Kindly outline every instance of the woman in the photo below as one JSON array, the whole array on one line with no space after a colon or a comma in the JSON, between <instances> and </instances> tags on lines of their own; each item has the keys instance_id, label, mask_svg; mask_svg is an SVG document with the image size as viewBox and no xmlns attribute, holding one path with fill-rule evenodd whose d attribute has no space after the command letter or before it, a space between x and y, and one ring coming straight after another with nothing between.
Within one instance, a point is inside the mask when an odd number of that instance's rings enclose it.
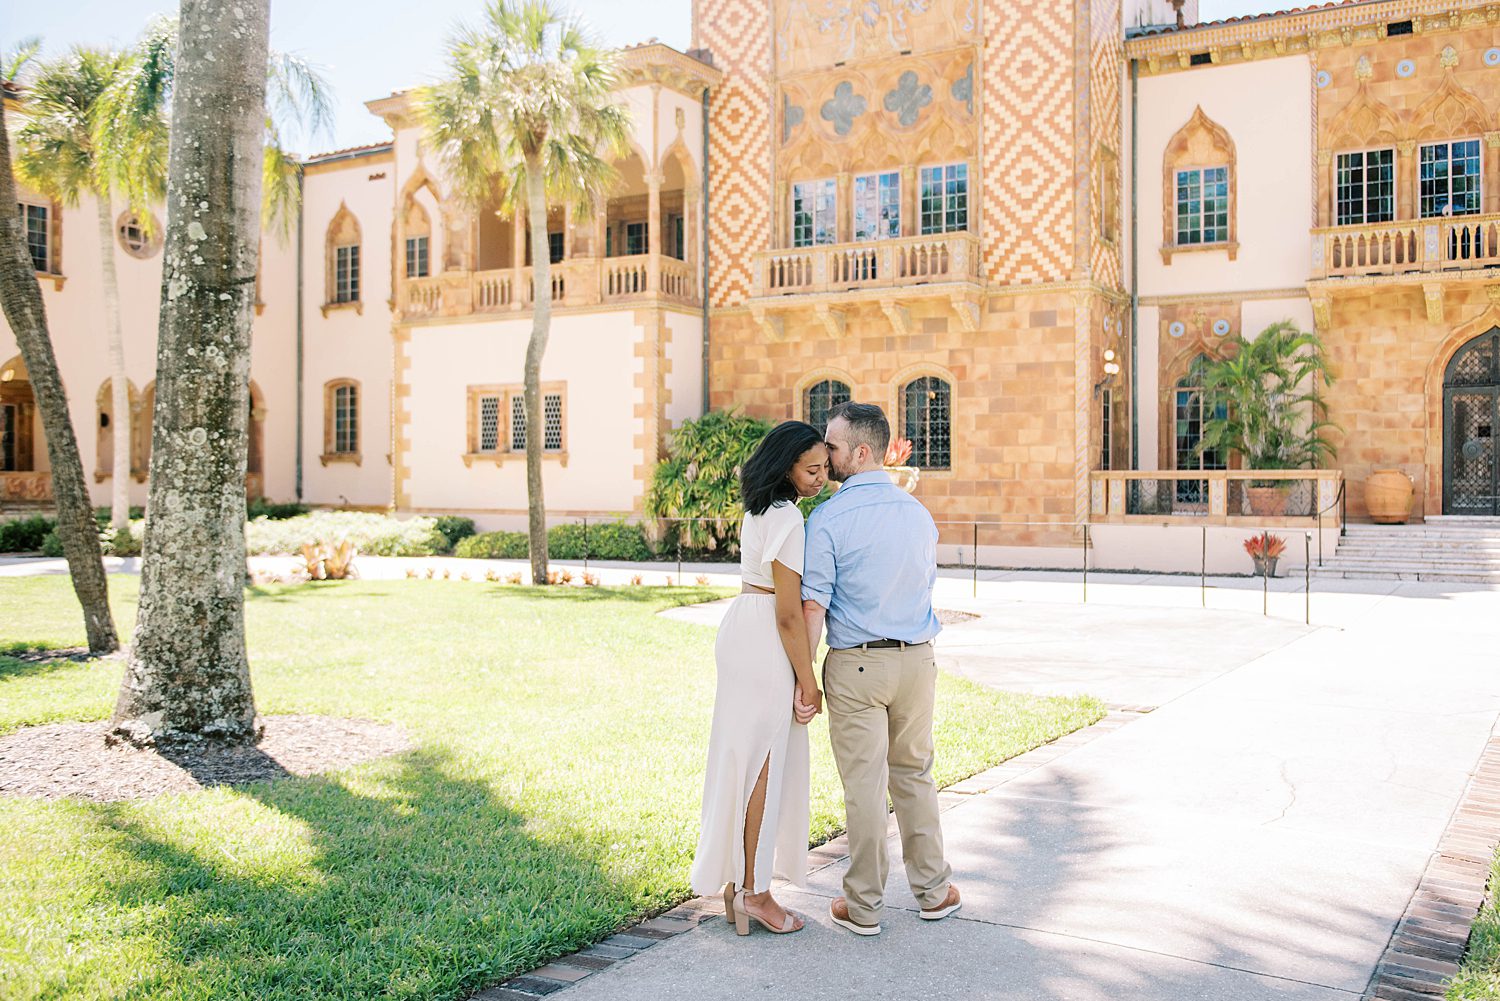
<instances>
[{"instance_id":1,"label":"woman","mask_svg":"<svg viewBox=\"0 0 1500 1001\"><path fill-rule=\"evenodd\" d=\"M768 892L773 875L805 887L809 815L809 769L807 729L794 721L794 702L800 702L805 721L822 709L800 597L805 528L796 500L817 495L826 484L828 455L820 433L808 424L789 420L773 429L743 466L740 478L745 513L741 534L742 593L730 605L716 640L717 692L710 739L700 838L690 881L696 893L707 895L723 887L727 916L740 935L748 935L751 919L778 935L801 930L804 921L784 909Z\"/></svg>"}]
</instances>

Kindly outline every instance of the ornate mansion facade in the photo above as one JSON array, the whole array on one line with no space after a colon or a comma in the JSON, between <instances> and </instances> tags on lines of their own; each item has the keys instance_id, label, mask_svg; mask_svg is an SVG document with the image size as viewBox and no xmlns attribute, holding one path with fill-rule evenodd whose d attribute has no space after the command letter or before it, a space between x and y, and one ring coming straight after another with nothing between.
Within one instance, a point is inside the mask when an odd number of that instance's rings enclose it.
<instances>
[{"instance_id":1,"label":"ornate mansion facade","mask_svg":"<svg viewBox=\"0 0 1500 1001\"><path fill-rule=\"evenodd\" d=\"M1418 514L1500 514L1495 442L1500 359L1500 6L1473 0L1375 0L1198 25L1194 0L1175 10L1169 0L1083 0L1067 5L991 0L696 0L690 53L653 43L625 50L621 97L633 111L633 141L615 192L586 220L557 210L549 224L555 311L543 377L549 506L556 517L636 513L670 428L713 407L815 421L846 397L883 403L923 471L915 492L961 547L974 521L1005 523L986 548L1075 545L1081 523L1096 523L1093 546L1129 548L1124 521L1216 512L1232 527L1238 482L1195 448L1205 415L1195 382L1203 364L1280 319L1319 331L1340 377L1324 389L1339 448L1335 469L1310 475L1299 515L1327 506L1344 478L1350 517L1364 516L1362 478L1378 467L1412 475ZM524 512L524 422L517 404L531 295L525 228L494 210L459 209L422 142L406 93L368 103L392 127L392 142L308 160L299 240L284 247L267 235L254 347L252 490L323 505L466 514L498 527ZM36 260L87 463L107 477L108 401L92 205L71 209L25 198ZM160 259L128 218L119 219L121 280L137 425L149 410ZM0 402L7 407L0 489L13 498L45 494L45 458L9 332L0 327Z\"/></svg>"}]
</instances>

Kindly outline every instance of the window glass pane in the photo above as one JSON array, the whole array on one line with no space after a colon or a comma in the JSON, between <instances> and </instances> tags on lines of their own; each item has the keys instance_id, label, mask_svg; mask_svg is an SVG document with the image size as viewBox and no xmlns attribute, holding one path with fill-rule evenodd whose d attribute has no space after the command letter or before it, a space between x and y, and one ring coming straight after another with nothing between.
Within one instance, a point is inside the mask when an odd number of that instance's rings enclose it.
<instances>
[{"instance_id":1,"label":"window glass pane","mask_svg":"<svg viewBox=\"0 0 1500 1001\"><path fill-rule=\"evenodd\" d=\"M357 392L354 386L340 386L334 390L334 452L344 454L357 452Z\"/></svg>"},{"instance_id":2,"label":"window glass pane","mask_svg":"<svg viewBox=\"0 0 1500 1001\"><path fill-rule=\"evenodd\" d=\"M543 449L549 451L560 451L562 447L562 399L560 394L546 394L543 399L544 433Z\"/></svg>"},{"instance_id":3,"label":"window glass pane","mask_svg":"<svg viewBox=\"0 0 1500 1001\"><path fill-rule=\"evenodd\" d=\"M813 223L815 244L832 244L837 242L836 189L834 179L829 179L818 183Z\"/></svg>"},{"instance_id":4,"label":"window glass pane","mask_svg":"<svg viewBox=\"0 0 1500 1001\"><path fill-rule=\"evenodd\" d=\"M1419 211L1423 218L1476 213L1480 211L1480 144L1477 139L1421 145L1419 156Z\"/></svg>"},{"instance_id":5,"label":"window glass pane","mask_svg":"<svg viewBox=\"0 0 1500 1001\"><path fill-rule=\"evenodd\" d=\"M950 391L947 383L937 377L922 377L908 384L903 391L902 421L904 436L912 441L912 454L908 464L921 468L950 468Z\"/></svg>"},{"instance_id":6,"label":"window glass pane","mask_svg":"<svg viewBox=\"0 0 1500 1001\"><path fill-rule=\"evenodd\" d=\"M24 203L18 203L18 211L22 220L28 250L30 254L34 270L42 272L50 272L49 236L48 225L48 207Z\"/></svg>"},{"instance_id":7,"label":"window glass pane","mask_svg":"<svg viewBox=\"0 0 1500 1001\"><path fill-rule=\"evenodd\" d=\"M406 276L410 278L425 277L429 275L429 239L426 235L406 239Z\"/></svg>"},{"instance_id":8,"label":"window glass pane","mask_svg":"<svg viewBox=\"0 0 1500 1001\"><path fill-rule=\"evenodd\" d=\"M1107 470L1111 469L1112 437L1112 418L1113 402L1111 389L1104 389L1101 398L1101 447L1100 470Z\"/></svg>"},{"instance_id":9,"label":"window glass pane","mask_svg":"<svg viewBox=\"0 0 1500 1001\"><path fill-rule=\"evenodd\" d=\"M478 452L493 452L499 449L499 424L500 396L484 396L480 399Z\"/></svg>"},{"instance_id":10,"label":"window glass pane","mask_svg":"<svg viewBox=\"0 0 1500 1001\"><path fill-rule=\"evenodd\" d=\"M17 462L16 431L17 406L0 404L0 471L15 471Z\"/></svg>"},{"instance_id":11,"label":"window glass pane","mask_svg":"<svg viewBox=\"0 0 1500 1001\"><path fill-rule=\"evenodd\" d=\"M359 301L359 245L336 247L335 290L335 302L342 303Z\"/></svg>"},{"instance_id":12,"label":"window glass pane","mask_svg":"<svg viewBox=\"0 0 1500 1001\"><path fill-rule=\"evenodd\" d=\"M524 397L519 395L511 397L510 416L510 450L516 452L524 451L526 447L526 421Z\"/></svg>"},{"instance_id":13,"label":"window glass pane","mask_svg":"<svg viewBox=\"0 0 1500 1001\"><path fill-rule=\"evenodd\" d=\"M564 234L561 232L548 232L549 258L550 263L558 263L563 260L564 250Z\"/></svg>"},{"instance_id":14,"label":"window glass pane","mask_svg":"<svg viewBox=\"0 0 1500 1001\"><path fill-rule=\"evenodd\" d=\"M850 400L850 389L848 385L836 380L824 380L807 389L804 404L805 421L823 433L826 429L829 411L834 407Z\"/></svg>"},{"instance_id":15,"label":"window glass pane","mask_svg":"<svg viewBox=\"0 0 1500 1001\"><path fill-rule=\"evenodd\" d=\"M854 239L858 241L891 238L900 236L899 208L899 174L894 172L855 177L853 190L854 206Z\"/></svg>"}]
</instances>

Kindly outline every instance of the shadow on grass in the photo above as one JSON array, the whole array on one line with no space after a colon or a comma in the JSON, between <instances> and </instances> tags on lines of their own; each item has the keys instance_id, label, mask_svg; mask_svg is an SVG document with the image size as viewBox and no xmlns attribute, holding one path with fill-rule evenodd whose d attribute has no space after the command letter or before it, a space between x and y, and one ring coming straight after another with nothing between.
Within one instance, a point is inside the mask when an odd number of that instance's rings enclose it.
<instances>
[{"instance_id":1,"label":"shadow on grass","mask_svg":"<svg viewBox=\"0 0 1500 1001\"><path fill-rule=\"evenodd\" d=\"M725 595L727 589L698 585L666 586L651 585L578 587L570 586L556 586L496 585L487 588L485 592L489 597L524 597L581 604L609 600L620 600L643 604L667 603L677 605L692 604L715 600Z\"/></svg>"},{"instance_id":2,"label":"shadow on grass","mask_svg":"<svg viewBox=\"0 0 1500 1001\"><path fill-rule=\"evenodd\" d=\"M72 648L54 648L36 647L34 651L25 650L26 644L15 644L0 650L0 681L27 678L38 678L86 663L92 659L86 651L81 654L74 653ZM16 656L19 652L29 656Z\"/></svg>"},{"instance_id":3,"label":"shadow on grass","mask_svg":"<svg viewBox=\"0 0 1500 1001\"><path fill-rule=\"evenodd\" d=\"M185 826L151 822L152 810L126 804L101 804L95 809L122 859L108 888L121 906L141 916L132 920L161 950L146 977L132 985L129 997L237 997L266 1001L390 997L457 998L605 936L629 916L630 898L573 839L539 837L490 785L446 753L419 749L361 772L358 792L334 777L259 782L239 787L271 815L248 821L229 808L224 819L195 817ZM279 816L301 822L310 859L293 864L296 852L257 850L258 832L282 827ZM162 831L197 831L175 837Z\"/></svg>"}]
</instances>

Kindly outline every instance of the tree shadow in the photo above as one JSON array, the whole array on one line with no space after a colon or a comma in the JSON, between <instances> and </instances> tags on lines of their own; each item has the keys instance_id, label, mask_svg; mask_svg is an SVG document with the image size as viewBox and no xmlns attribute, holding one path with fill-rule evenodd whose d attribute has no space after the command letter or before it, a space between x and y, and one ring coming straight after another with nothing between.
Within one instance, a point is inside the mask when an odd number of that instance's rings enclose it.
<instances>
[{"instance_id":1,"label":"tree shadow","mask_svg":"<svg viewBox=\"0 0 1500 1001\"><path fill-rule=\"evenodd\" d=\"M14 644L0 651L0 682L13 679L37 678L102 659L94 657L85 648L80 652L79 648L47 648L38 646L34 651L21 650L27 644Z\"/></svg>"},{"instance_id":2,"label":"tree shadow","mask_svg":"<svg viewBox=\"0 0 1500 1001\"><path fill-rule=\"evenodd\" d=\"M146 916L132 921L159 946L160 955L122 997L309 998L460 997L599 939L622 923L630 896L578 842L540 836L492 785L445 751L419 750L345 775L257 782L238 788L244 796L215 811L223 816L168 822L133 804L98 804L92 811L118 860L103 869L108 891L121 907ZM68 994L59 984L50 997Z\"/></svg>"}]
</instances>

